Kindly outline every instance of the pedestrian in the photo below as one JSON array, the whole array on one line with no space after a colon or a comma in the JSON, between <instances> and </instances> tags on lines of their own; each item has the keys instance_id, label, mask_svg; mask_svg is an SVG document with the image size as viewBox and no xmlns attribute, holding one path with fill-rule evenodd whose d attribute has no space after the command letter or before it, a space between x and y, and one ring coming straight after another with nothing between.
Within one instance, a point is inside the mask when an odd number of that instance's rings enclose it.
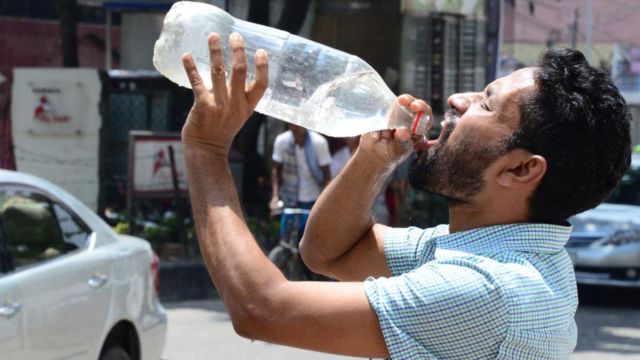
<instances>
[{"instance_id":1,"label":"pedestrian","mask_svg":"<svg viewBox=\"0 0 640 360\"><path fill-rule=\"evenodd\" d=\"M275 139L272 158L273 162L272 173L272 198L269 205L272 210L278 207L278 202L283 201L285 207L296 207L306 209L310 209L325 185L331 178L329 166L332 160L327 140L321 135L294 124L288 124L289 130L279 135Z\"/></svg>"},{"instance_id":2,"label":"pedestrian","mask_svg":"<svg viewBox=\"0 0 640 360\"><path fill-rule=\"evenodd\" d=\"M282 208L311 209L324 187L331 179L329 166L332 160L327 140L321 135L294 124L288 124L289 130L279 135L275 139L272 158L273 162L272 171L272 197L269 205L271 212ZM291 232L296 235L296 245L302 236L309 215L302 214L280 214L280 236L282 237ZM313 276L310 270L305 267L305 273L309 276Z\"/></svg>"},{"instance_id":3,"label":"pedestrian","mask_svg":"<svg viewBox=\"0 0 640 360\"><path fill-rule=\"evenodd\" d=\"M220 37L213 33L210 38L213 90L206 90L190 54L182 57L196 98L182 132L190 194L202 256L238 334L245 337L319 351L363 357L390 357L396 359L566 359L577 344L574 316L577 304L575 279L570 259L563 247L572 228L566 221L572 215L597 205L611 193L630 163L630 116L624 101L607 74L588 65L583 55L575 50L551 50L544 53L538 65L522 69L489 84L484 91L452 95L442 132L436 141L412 136L405 128L362 135L359 148L339 176L330 183L313 207L301 246L303 258L312 269L342 281L338 282L289 282L263 254L245 224L227 161L231 142L257 104L268 85L267 53L257 50L255 80L245 88L246 62L241 35L230 35L233 68L230 83L226 85ZM442 194L449 200L450 224L428 229L396 229L372 223L370 211L373 201L395 166L414 149L419 153L408 174L414 187ZM411 111L433 116L427 103L404 94L396 100Z\"/></svg>"}]
</instances>

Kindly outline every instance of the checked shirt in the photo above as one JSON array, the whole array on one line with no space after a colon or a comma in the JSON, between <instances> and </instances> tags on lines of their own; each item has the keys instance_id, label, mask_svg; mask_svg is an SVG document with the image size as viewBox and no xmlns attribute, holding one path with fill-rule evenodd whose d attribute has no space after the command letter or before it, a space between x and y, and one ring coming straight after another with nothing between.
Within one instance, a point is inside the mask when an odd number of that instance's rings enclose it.
<instances>
[{"instance_id":1,"label":"checked shirt","mask_svg":"<svg viewBox=\"0 0 640 360\"><path fill-rule=\"evenodd\" d=\"M393 278L368 278L365 282L365 292L372 307L378 316L391 359L567 359L576 345L577 333L574 317L578 301L573 266L564 248L572 227L546 224L523 223L487 227L449 234L447 224L424 230L416 228L390 229L385 236L385 255Z\"/></svg>"}]
</instances>

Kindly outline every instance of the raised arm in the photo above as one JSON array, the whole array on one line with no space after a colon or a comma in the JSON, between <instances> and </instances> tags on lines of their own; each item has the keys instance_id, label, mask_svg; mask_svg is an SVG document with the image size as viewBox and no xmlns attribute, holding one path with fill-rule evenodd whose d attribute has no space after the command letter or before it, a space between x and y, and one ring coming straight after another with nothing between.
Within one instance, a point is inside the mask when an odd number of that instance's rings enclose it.
<instances>
[{"instance_id":1,"label":"raised arm","mask_svg":"<svg viewBox=\"0 0 640 360\"><path fill-rule=\"evenodd\" d=\"M185 54L183 61L194 91L195 101L182 132L182 138L189 184L189 190L201 253L209 273L227 309L236 332L244 337L320 351L363 357L389 357L377 316L370 306L362 283L312 282L289 282L263 254L245 223L229 168L228 155L232 140L255 107L267 84L267 60L264 51L257 52L255 62L257 67L255 81L249 89L245 89L246 62L241 38L236 34L231 37L230 44L233 51L233 67L229 91L226 84L219 36L214 34L208 38L211 53L213 89L209 91L204 86L192 57Z\"/></svg>"},{"instance_id":2,"label":"raised arm","mask_svg":"<svg viewBox=\"0 0 640 360\"><path fill-rule=\"evenodd\" d=\"M300 247L302 256L305 262L313 271L341 280L353 281L362 280L369 276L390 276L384 253L383 238L388 227L374 223L371 211L374 201L397 164L408 156L418 138L413 139L406 128L393 131L388 130L362 135L360 145L346 166L324 191L312 209ZM416 100L409 95L403 95L398 98L398 105L407 107L414 112L427 112L431 117L431 110L424 101Z\"/></svg>"}]
</instances>

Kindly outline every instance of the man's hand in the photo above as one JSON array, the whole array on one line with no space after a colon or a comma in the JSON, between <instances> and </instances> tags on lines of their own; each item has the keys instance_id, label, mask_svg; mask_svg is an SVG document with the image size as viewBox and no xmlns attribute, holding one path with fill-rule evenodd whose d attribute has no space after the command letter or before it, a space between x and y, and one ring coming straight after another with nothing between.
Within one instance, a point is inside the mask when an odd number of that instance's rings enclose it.
<instances>
[{"instance_id":1,"label":"man's hand","mask_svg":"<svg viewBox=\"0 0 640 360\"><path fill-rule=\"evenodd\" d=\"M406 158L417 143L424 141L424 136L412 136L409 129L397 129L395 130L388 130L378 131L363 135L360 141L360 145L358 150L359 156L364 156L373 161L372 165L377 165L381 166L386 170L392 169ZM422 100L416 99L410 95L404 94L397 98L398 105L406 107L413 113L423 112L423 116L428 116L433 119L431 107ZM426 131L431 127L432 121L431 119Z\"/></svg>"},{"instance_id":2,"label":"man's hand","mask_svg":"<svg viewBox=\"0 0 640 360\"><path fill-rule=\"evenodd\" d=\"M216 155L227 156L233 139L251 114L268 86L268 61L266 52L262 50L257 51L255 57L256 72L255 79L250 85L246 87L247 64L243 40L240 34L232 33L229 38L229 43L232 50L232 69L229 87L227 87L220 35L213 33L208 36L211 65L212 90L207 90L196 68L195 62L190 54L184 54L182 60L194 93L195 100L182 131L182 140L185 147L199 148Z\"/></svg>"},{"instance_id":3,"label":"man's hand","mask_svg":"<svg viewBox=\"0 0 640 360\"><path fill-rule=\"evenodd\" d=\"M272 197L269 204L269 208L272 212L273 211L277 210L282 207L280 203L280 199L277 197Z\"/></svg>"}]
</instances>

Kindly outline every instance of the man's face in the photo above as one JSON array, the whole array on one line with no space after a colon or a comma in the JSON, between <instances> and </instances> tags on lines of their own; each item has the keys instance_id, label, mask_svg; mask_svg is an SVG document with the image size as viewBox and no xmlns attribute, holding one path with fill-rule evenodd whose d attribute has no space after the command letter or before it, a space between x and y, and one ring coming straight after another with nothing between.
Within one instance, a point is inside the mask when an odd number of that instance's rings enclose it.
<instances>
[{"instance_id":1,"label":"man's face","mask_svg":"<svg viewBox=\"0 0 640 360\"><path fill-rule=\"evenodd\" d=\"M484 187L485 181L483 175L486 169L506 152L507 141L519 125L520 115L518 104L521 96L535 89L534 68L525 68L497 80L487 86L483 92L455 94L448 98L448 103L451 108L445 115L442 132L439 137L427 151L422 152L412 165L408 178L414 187L445 196L452 203L469 203Z\"/></svg>"},{"instance_id":2,"label":"man's face","mask_svg":"<svg viewBox=\"0 0 640 360\"><path fill-rule=\"evenodd\" d=\"M304 140L306 135L306 130L305 128L298 125L293 124L289 123L288 126L289 128L292 132L294 136L295 142L299 144L304 144Z\"/></svg>"}]
</instances>

